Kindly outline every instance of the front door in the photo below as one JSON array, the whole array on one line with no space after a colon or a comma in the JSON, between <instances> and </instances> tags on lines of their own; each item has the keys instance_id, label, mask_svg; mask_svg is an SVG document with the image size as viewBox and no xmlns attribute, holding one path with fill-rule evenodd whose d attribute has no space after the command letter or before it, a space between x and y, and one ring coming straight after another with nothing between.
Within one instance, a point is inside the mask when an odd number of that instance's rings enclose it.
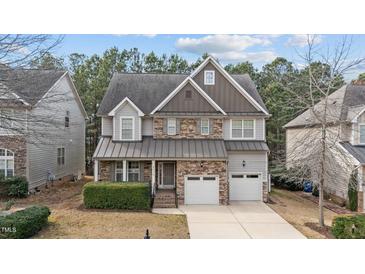
<instances>
[{"instance_id":1,"label":"front door","mask_svg":"<svg viewBox=\"0 0 365 274\"><path fill-rule=\"evenodd\" d=\"M161 168L162 174L160 183L162 188L174 188L175 184L175 163L167 162L163 163L161 163Z\"/></svg>"}]
</instances>

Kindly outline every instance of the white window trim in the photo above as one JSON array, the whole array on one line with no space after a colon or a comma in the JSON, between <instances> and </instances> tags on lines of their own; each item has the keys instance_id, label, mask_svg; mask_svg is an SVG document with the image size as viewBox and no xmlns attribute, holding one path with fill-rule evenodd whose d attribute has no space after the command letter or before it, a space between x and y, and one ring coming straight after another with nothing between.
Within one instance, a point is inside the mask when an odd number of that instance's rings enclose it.
<instances>
[{"instance_id":1,"label":"white window trim","mask_svg":"<svg viewBox=\"0 0 365 274\"><path fill-rule=\"evenodd\" d=\"M177 131L177 123L176 118L168 118L167 121L166 127L167 135L172 136L176 135ZM169 121L174 121L174 132L172 133L169 132Z\"/></svg>"},{"instance_id":2,"label":"white window trim","mask_svg":"<svg viewBox=\"0 0 365 274\"><path fill-rule=\"evenodd\" d=\"M239 118L237 119L230 119L230 139L237 140L255 140L256 138L256 120L254 119L239 119ZM232 129L233 120L241 120L242 126L242 138L238 138L234 137L233 138ZM243 122L245 121L253 121L253 137L251 138L245 138L244 135L244 129Z\"/></svg>"},{"instance_id":3,"label":"white window trim","mask_svg":"<svg viewBox=\"0 0 365 274\"><path fill-rule=\"evenodd\" d=\"M204 70L204 85L215 85L215 71L213 70ZM212 73L213 75L213 81L214 82L210 83L206 81L207 77L207 75L208 73Z\"/></svg>"},{"instance_id":4,"label":"white window trim","mask_svg":"<svg viewBox=\"0 0 365 274\"><path fill-rule=\"evenodd\" d=\"M5 162L4 177L6 178L8 177L7 172L8 168L7 170L7 162L10 160L14 161L13 162L12 171L13 169L13 177L16 176L15 173L15 152L11 150L4 148L0 148L4 150L5 150L5 154L4 156L0 156L0 160L5 160ZM14 154L11 156L7 156L7 152L9 151Z\"/></svg>"},{"instance_id":5,"label":"white window trim","mask_svg":"<svg viewBox=\"0 0 365 274\"><path fill-rule=\"evenodd\" d=\"M64 167L66 164L66 151L64 146L61 146L57 147L57 166L60 167ZM58 154L58 150L61 149L61 152L63 148L63 164L61 163L60 165L58 159L60 158Z\"/></svg>"},{"instance_id":6,"label":"white window trim","mask_svg":"<svg viewBox=\"0 0 365 274\"><path fill-rule=\"evenodd\" d=\"M210 119L208 118L201 118L200 125L201 128L200 129L201 135L209 135L210 133ZM203 122L201 121L206 120L208 123L208 131L207 133L203 133Z\"/></svg>"},{"instance_id":7,"label":"white window trim","mask_svg":"<svg viewBox=\"0 0 365 274\"><path fill-rule=\"evenodd\" d=\"M126 141L131 141L135 140L135 117L133 116L121 116L120 119L120 136L119 140ZM122 130L123 132L122 124L122 120L125 119L132 119L132 138L130 139L122 139Z\"/></svg>"},{"instance_id":8,"label":"white window trim","mask_svg":"<svg viewBox=\"0 0 365 274\"><path fill-rule=\"evenodd\" d=\"M138 168L134 168L134 169L138 169L138 177L137 181L140 181L141 176L141 172L140 167L141 169L140 161L128 161L127 164L127 177L126 177L128 182L130 181L129 178L130 169L129 168L129 163L132 162L137 162L138 164Z\"/></svg>"},{"instance_id":9,"label":"white window trim","mask_svg":"<svg viewBox=\"0 0 365 274\"><path fill-rule=\"evenodd\" d=\"M365 143L361 143L361 137L360 139L361 135L361 129L360 131L361 126L365 126L365 123L359 123L358 126L358 143L361 145L365 145Z\"/></svg>"},{"instance_id":10,"label":"white window trim","mask_svg":"<svg viewBox=\"0 0 365 274\"><path fill-rule=\"evenodd\" d=\"M124 177L123 173L124 173L123 163L124 162L120 161L122 164L122 168L117 168L117 161L115 164L115 179L113 180L117 181L117 173L121 173L122 175L122 182L123 180L123 175Z\"/></svg>"}]
</instances>

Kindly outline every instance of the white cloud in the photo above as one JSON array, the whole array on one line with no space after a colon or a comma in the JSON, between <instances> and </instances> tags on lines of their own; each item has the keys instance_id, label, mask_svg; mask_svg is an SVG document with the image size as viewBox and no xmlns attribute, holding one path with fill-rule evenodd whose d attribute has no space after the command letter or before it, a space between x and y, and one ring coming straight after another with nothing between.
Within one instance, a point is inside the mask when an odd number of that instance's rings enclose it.
<instances>
[{"instance_id":1,"label":"white cloud","mask_svg":"<svg viewBox=\"0 0 365 274\"><path fill-rule=\"evenodd\" d=\"M270 62L274 60L277 56L275 52L271 51L248 52L240 52L230 51L232 52L216 53L212 53L212 57L213 56L221 61L242 62L242 61L259 62Z\"/></svg>"},{"instance_id":2,"label":"white cloud","mask_svg":"<svg viewBox=\"0 0 365 274\"><path fill-rule=\"evenodd\" d=\"M9 50L14 53L16 54L27 55L30 53L29 49L26 47L21 45L15 44L13 44L9 46Z\"/></svg>"},{"instance_id":3,"label":"white cloud","mask_svg":"<svg viewBox=\"0 0 365 274\"><path fill-rule=\"evenodd\" d=\"M276 54L272 51L268 50L264 51L253 52L245 51L249 48L255 46L268 46L272 44L271 40L273 37L266 35L257 36L259 35L250 36L252 35L228 35L224 34L222 35L209 35L198 38L180 38L177 40L175 45L178 50L200 55L207 53L217 58L221 61L240 62L244 61L259 62L266 62L271 61L276 58Z\"/></svg>"},{"instance_id":4,"label":"white cloud","mask_svg":"<svg viewBox=\"0 0 365 274\"><path fill-rule=\"evenodd\" d=\"M179 38L176 42L176 48L183 51L197 54L212 53L221 53L229 51L242 51L249 47L257 45L261 45L266 46L271 44L270 40L266 38L260 38L252 36L244 35L225 35L210 35L199 38Z\"/></svg>"},{"instance_id":5,"label":"white cloud","mask_svg":"<svg viewBox=\"0 0 365 274\"><path fill-rule=\"evenodd\" d=\"M310 42L313 38L313 44L318 44L322 42L322 37L319 35L314 35L300 34L296 34L289 38L286 43L287 46L295 46L304 47L308 45L308 39Z\"/></svg>"}]
</instances>

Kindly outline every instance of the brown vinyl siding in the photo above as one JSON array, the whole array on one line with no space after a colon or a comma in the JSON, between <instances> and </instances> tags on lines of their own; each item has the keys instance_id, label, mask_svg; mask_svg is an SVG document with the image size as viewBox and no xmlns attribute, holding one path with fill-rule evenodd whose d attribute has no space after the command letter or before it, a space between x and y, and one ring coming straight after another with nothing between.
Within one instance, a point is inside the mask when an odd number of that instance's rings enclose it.
<instances>
[{"instance_id":1,"label":"brown vinyl siding","mask_svg":"<svg viewBox=\"0 0 365 274\"><path fill-rule=\"evenodd\" d=\"M213 113L217 112L207 101L190 83L188 83L160 110L167 112L213 112ZM191 90L191 98L185 98L185 94L187 90Z\"/></svg>"},{"instance_id":2,"label":"brown vinyl siding","mask_svg":"<svg viewBox=\"0 0 365 274\"><path fill-rule=\"evenodd\" d=\"M213 100L226 112L260 112L232 85L211 63L208 63L205 68L200 71L193 79ZM215 70L215 85L204 85L204 70Z\"/></svg>"}]
</instances>

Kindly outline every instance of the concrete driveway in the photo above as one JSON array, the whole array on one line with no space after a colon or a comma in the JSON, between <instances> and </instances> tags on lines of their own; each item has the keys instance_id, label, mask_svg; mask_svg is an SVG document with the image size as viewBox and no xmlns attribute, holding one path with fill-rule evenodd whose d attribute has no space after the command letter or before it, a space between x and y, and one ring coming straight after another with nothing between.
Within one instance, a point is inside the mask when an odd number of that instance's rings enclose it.
<instances>
[{"instance_id":1,"label":"concrete driveway","mask_svg":"<svg viewBox=\"0 0 365 274\"><path fill-rule=\"evenodd\" d=\"M201 205L191 205L179 206L179 209L186 214L191 238L194 239L280 239L304 239L305 237L291 225L282 218L270 208L262 202L237 202L227 206Z\"/></svg>"}]
</instances>

